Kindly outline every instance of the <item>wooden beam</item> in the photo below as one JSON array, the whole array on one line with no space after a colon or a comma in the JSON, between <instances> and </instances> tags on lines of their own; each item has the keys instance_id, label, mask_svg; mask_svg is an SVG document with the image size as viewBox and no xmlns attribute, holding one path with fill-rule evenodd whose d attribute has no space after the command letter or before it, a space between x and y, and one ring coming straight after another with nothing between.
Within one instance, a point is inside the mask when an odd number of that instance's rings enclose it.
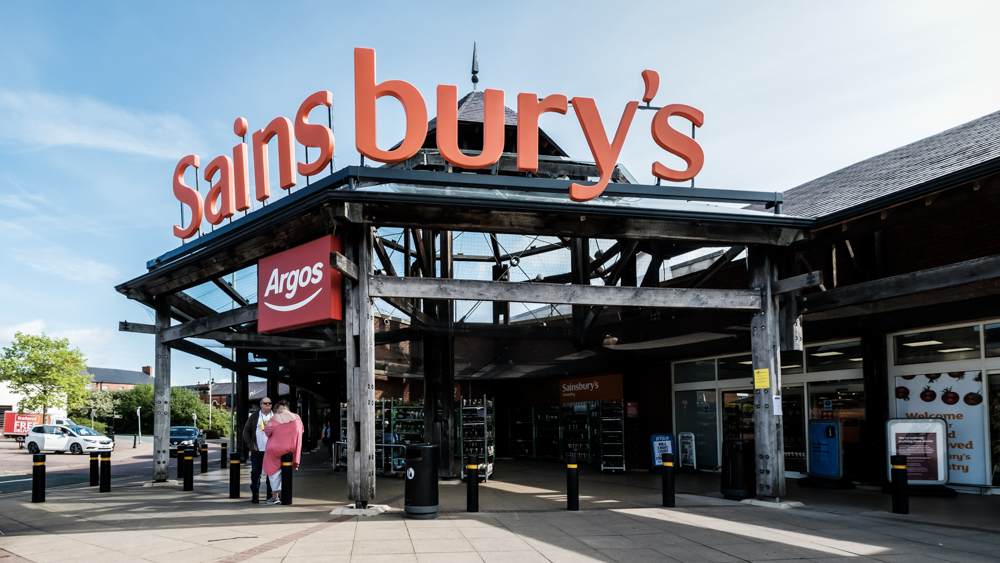
<instances>
[{"instance_id":1,"label":"wooden beam","mask_svg":"<svg viewBox=\"0 0 1000 563\"><path fill-rule=\"evenodd\" d=\"M170 342L186 338L194 337L209 332L257 321L258 307L257 303L245 307L211 315L168 328L163 331L163 342Z\"/></svg>"},{"instance_id":2,"label":"wooden beam","mask_svg":"<svg viewBox=\"0 0 1000 563\"><path fill-rule=\"evenodd\" d=\"M410 301L391 297L380 297L386 302L400 311L410 316L412 321L427 325L434 324L435 321ZM409 279L421 279L419 278L406 278Z\"/></svg>"},{"instance_id":3,"label":"wooden beam","mask_svg":"<svg viewBox=\"0 0 1000 563\"><path fill-rule=\"evenodd\" d=\"M250 304L235 288L235 287L223 278L219 277L212 280L214 284L218 287L232 299L241 307L244 307Z\"/></svg>"},{"instance_id":4,"label":"wooden beam","mask_svg":"<svg viewBox=\"0 0 1000 563\"><path fill-rule=\"evenodd\" d=\"M383 298L388 297L452 300L528 302L534 303L676 308L705 308L755 311L760 309L760 291L732 289L647 288L573 285L562 286L540 283L524 283L494 282L432 278L395 278L383 276L370 276L370 296Z\"/></svg>"},{"instance_id":5,"label":"wooden beam","mask_svg":"<svg viewBox=\"0 0 1000 563\"><path fill-rule=\"evenodd\" d=\"M342 254L338 252L331 252L330 259L330 265L332 268L353 281L358 281L360 274L357 265L348 259Z\"/></svg>"},{"instance_id":6,"label":"wooden beam","mask_svg":"<svg viewBox=\"0 0 1000 563\"><path fill-rule=\"evenodd\" d=\"M771 290L773 294L783 294L823 285L823 275L822 271L814 271L808 273L774 281L771 286Z\"/></svg>"},{"instance_id":7,"label":"wooden beam","mask_svg":"<svg viewBox=\"0 0 1000 563\"><path fill-rule=\"evenodd\" d=\"M857 304L864 303L946 288L968 283L1000 278L1000 254L920 271L832 289L825 292L803 296L799 300L799 310L803 313L814 313Z\"/></svg>"},{"instance_id":8,"label":"wooden beam","mask_svg":"<svg viewBox=\"0 0 1000 563\"><path fill-rule=\"evenodd\" d=\"M177 292L169 296L169 305L192 319L196 319L215 314L215 310L200 302L183 292Z\"/></svg>"},{"instance_id":9,"label":"wooden beam","mask_svg":"<svg viewBox=\"0 0 1000 563\"><path fill-rule=\"evenodd\" d=\"M275 375L262 370L240 366L229 358L194 343L183 340L176 340L167 344L171 349L179 350L214 363L224 368L234 371L243 372L260 377L274 376Z\"/></svg>"},{"instance_id":10,"label":"wooden beam","mask_svg":"<svg viewBox=\"0 0 1000 563\"><path fill-rule=\"evenodd\" d=\"M252 333L240 333L220 331L213 331L200 334L198 338L214 340L225 343L236 343L241 347L252 348L256 345L281 348L304 349L310 349L321 348L330 350L343 349L345 345L324 340L276 336Z\"/></svg>"},{"instance_id":11,"label":"wooden beam","mask_svg":"<svg viewBox=\"0 0 1000 563\"><path fill-rule=\"evenodd\" d=\"M156 334L156 329L155 325L135 323L130 323L126 321L119 322L119 332L128 332L146 334Z\"/></svg>"},{"instance_id":12,"label":"wooden beam","mask_svg":"<svg viewBox=\"0 0 1000 563\"><path fill-rule=\"evenodd\" d=\"M731 247L720 257L707 268L701 272L698 276L692 283L690 287L697 288L703 285L712 277L736 258L746 247L742 245L737 245Z\"/></svg>"},{"instance_id":13,"label":"wooden beam","mask_svg":"<svg viewBox=\"0 0 1000 563\"><path fill-rule=\"evenodd\" d=\"M381 237L376 232L375 234L374 249L386 274L392 276L396 276L397 274L389 256L385 249L385 246ZM354 278L356 282L357 277Z\"/></svg>"}]
</instances>

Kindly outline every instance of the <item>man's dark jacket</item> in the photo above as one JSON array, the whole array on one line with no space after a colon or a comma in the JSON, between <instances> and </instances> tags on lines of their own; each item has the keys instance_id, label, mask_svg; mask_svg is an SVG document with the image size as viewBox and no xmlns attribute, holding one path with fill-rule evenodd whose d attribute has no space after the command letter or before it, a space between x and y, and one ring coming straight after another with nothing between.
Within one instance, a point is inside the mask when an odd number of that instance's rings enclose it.
<instances>
[{"instance_id":1,"label":"man's dark jacket","mask_svg":"<svg viewBox=\"0 0 1000 563\"><path fill-rule=\"evenodd\" d=\"M242 432L243 441L249 449L250 452L258 452L258 449L256 435L256 429L260 418L261 411L258 409L251 414L246 423Z\"/></svg>"}]
</instances>

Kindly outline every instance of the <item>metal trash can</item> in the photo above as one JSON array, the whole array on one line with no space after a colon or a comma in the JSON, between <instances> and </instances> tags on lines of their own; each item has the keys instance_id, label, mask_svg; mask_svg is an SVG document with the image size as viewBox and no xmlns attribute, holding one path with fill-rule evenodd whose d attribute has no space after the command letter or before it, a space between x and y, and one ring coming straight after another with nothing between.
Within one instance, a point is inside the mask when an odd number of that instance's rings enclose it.
<instances>
[{"instance_id":1,"label":"metal trash can","mask_svg":"<svg viewBox=\"0 0 1000 563\"><path fill-rule=\"evenodd\" d=\"M754 470L755 441L748 439L738 439L732 438L724 440L722 451L721 493L726 499L737 500L754 497L756 484Z\"/></svg>"},{"instance_id":2,"label":"metal trash can","mask_svg":"<svg viewBox=\"0 0 1000 563\"><path fill-rule=\"evenodd\" d=\"M438 484L439 446L430 444L413 444L406 446L405 457L405 472L406 470L404 513L405 517L413 519L432 519L436 518L439 502Z\"/></svg>"}]
</instances>

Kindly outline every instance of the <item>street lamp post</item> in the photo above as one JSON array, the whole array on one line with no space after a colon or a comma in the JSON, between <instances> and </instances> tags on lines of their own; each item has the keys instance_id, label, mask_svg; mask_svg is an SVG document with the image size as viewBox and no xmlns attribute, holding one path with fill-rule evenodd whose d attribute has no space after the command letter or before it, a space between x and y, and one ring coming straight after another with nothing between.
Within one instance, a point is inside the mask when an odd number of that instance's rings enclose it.
<instances>
[{"instance_id":1,"label":"street lamp post","mask_svg":"<svg viewBox=\"0 0 1000 563\"><path fill-rule=\"evenodd\" d=\"M212 372L211 368L203 367L197 367L194 369L204 369L209 371L208 389L209 423L209 429L212 430L212 412L213 408L212 401L212 388L214 381L212 376Z\"/></svg>"}]
</instances>

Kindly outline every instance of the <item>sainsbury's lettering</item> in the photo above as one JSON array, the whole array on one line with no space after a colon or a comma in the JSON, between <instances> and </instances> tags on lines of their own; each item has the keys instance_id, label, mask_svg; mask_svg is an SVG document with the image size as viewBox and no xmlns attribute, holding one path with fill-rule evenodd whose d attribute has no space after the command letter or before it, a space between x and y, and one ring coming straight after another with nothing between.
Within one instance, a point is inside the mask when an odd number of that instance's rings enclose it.
<instances>
[{"instance_id":1,"label":"sainsbury's lettering","mask_svg":"<svg viewBox=\"0 0 1000 563\"><path fill-rule=\"evenodd\" d=\"M355 134L356 150L368 159L384 163L399 163L417 154L427 137L427 104L413 84L400 80L376 81L375 50L357 47L354 52ZM600 174L596 184L571 183L568 190L571 201L584 202L600 196L609 183L640 102L628 101L613 136L609 137L594 99L553 94L540 98L532 92L517 95L517 170L530 173L538 170L538 118L547 111L565 115L571 103ZM332 92L324 90L308 96L299 107L294 120L279 116L251 135L255 199L262 202L270 198L268 142L277 139L279 186L287 191L296 185L296 172L307 177L321 173L332 159L335 142L333 131L324 125L307 121L310 111L320 106L333 107ZM212 185L205 199L182 181L185 168L199 168L197 154L181 158L175 170L173 186L174 196L192 213L188 226L174 226L174 235L184 240L196 234L204 218L215 226L236 212L250 209L248 148L244 138L248 131L247 119L236 118L233 132L244 140L232 148L232 158L222 156L212 159L203 176ZM483 150L477 155L465 154L458 146L457 86L440 84L437 88L437 147L445 162L464 169L485 169L498 162L503 152L505 133L505 93L499 89L484 90ZM652 164L652 175L665 181L682 182L694 178L704 166L704 151L694 139L669 126L671 116L683 117L697 127L704 125L704 114L696 108L678 103L658 108L651 122L651 136L659 147L685 161L685 170L674 170L657 161ZM403 142L387 151L377 147L377 99L384 97L396 98L404 110L406 124ZM645 69L642 74L645 89L641 100L649 105L658 92L659 74ZM295 142L307 148L319 148L319 157L312 162L295 164Z\"/></svg>"}]
</instances>

